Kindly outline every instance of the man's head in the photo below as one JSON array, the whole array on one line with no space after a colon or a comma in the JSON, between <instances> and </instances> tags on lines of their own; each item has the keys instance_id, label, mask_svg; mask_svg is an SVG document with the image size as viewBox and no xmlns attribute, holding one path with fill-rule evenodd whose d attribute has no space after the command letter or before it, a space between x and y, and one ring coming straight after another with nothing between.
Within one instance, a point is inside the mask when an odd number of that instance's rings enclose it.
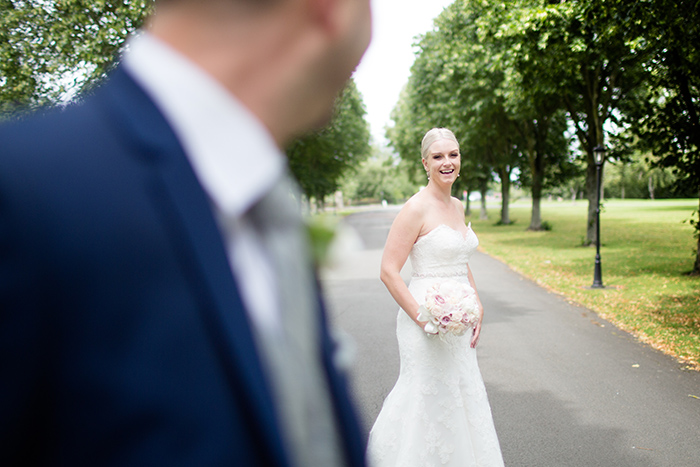
<instances>
[{"instance_id":1,"label":"man's head","mask_svg":"<svg viewBox=\"0 0 700 467\"><path fill-rule=\"evenodd\" d=\"M301 132L325 123L331 115L334 99L348 79L368 46L371 34L370 0L156 0L156 12L150 22L151 31L199 65L242 101L267 126L280 146Z\"/></svg>"}]
</instances>

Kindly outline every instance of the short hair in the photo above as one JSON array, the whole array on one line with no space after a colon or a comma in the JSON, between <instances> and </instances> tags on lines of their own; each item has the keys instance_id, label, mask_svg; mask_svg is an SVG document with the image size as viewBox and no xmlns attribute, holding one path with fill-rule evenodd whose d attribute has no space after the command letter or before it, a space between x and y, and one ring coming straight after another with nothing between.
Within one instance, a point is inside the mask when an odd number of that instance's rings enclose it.
<instances>
[{"instance_id":1,"label":"short hair","mask_svg":"<svg viewBox=\"0 0 700 467\"><path fill-rule=\"evenodd\" d=\"M421 155L422 159L427 159L428 153L430 146L437 141L444 139L448 139L455 142L459 149L459 143L456 138L453 132L446 128L433 128L425 134L422 140L421 147Z\"/></svg>"}]
</instances>

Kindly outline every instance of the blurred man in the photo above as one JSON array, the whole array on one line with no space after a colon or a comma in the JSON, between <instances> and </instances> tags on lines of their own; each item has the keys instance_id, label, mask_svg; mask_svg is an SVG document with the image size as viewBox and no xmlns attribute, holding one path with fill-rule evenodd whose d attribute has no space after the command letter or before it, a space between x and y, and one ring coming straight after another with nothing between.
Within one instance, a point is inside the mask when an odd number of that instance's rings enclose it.
<instances>
[{"instance_id":1,"label":"blurred man","mask_svg":"<svg viewBox=\"0 0 700 467\"><path fill-rule=\"evenodd\" d=\"M294 190L281 149L294 135L328 121L334 99L368 46L371 27L369 0L157 0L155 13L145 29L130 41L121 64L101 88L79 105L0 127L0 390L0 465L173 465L308 466L363 465L364 446L342 376L333 363L333 348L307 253L302 225L290 195Z\"/></svg>"}]
</instances>

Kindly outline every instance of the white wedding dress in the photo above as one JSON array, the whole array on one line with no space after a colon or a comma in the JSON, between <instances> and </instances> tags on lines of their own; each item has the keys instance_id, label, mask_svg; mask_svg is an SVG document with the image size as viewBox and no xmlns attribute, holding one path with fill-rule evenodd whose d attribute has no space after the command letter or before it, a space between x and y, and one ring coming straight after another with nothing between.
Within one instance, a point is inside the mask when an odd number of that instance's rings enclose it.
<instances>
[{"instance_id":1,"label":"white wedding dress","mask_svg":"<svg viewBox=\"0 0 700 467\"><path fill-rule=\"evenodd\" d=\"M431 467L436 466L469 467L503 466L503 461L484 384L477 362L476 349L470 348L471 330L462 336L448 335L438 336L428 335L408 317L404 310L399 310L397 321L397 333L400 355L400 375L394 387L385 400L381 411L370 433L368 448L368 462L370 467ZM478 239L469 225L467 236L445 225L440 225L416 242L410 254L413 272L409 290L419 303L423 304L428 286L447 278L468 282L467 263L478 245Z\"/></svg>"}]
</instances>

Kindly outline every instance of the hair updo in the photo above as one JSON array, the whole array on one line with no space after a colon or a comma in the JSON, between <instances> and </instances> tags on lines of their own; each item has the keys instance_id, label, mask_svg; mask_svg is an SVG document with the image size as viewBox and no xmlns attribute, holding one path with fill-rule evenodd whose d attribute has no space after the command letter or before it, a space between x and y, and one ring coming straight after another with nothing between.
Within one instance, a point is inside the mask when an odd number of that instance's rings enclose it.
<instances>
[{"instance_id":1,"label":"hair updo","mask_svg":"<svg viewBox=\"0 0 700 467\"><path fill-rule=\"evenodd\" d=\"M455 142L459 149L459 143L451 130L444 128L433 128L426 133L422 141L421 146L421 155L422 159L427 159L429 148L437 141L444 139L448 139Z\"/></svg>"}]
</instances>

